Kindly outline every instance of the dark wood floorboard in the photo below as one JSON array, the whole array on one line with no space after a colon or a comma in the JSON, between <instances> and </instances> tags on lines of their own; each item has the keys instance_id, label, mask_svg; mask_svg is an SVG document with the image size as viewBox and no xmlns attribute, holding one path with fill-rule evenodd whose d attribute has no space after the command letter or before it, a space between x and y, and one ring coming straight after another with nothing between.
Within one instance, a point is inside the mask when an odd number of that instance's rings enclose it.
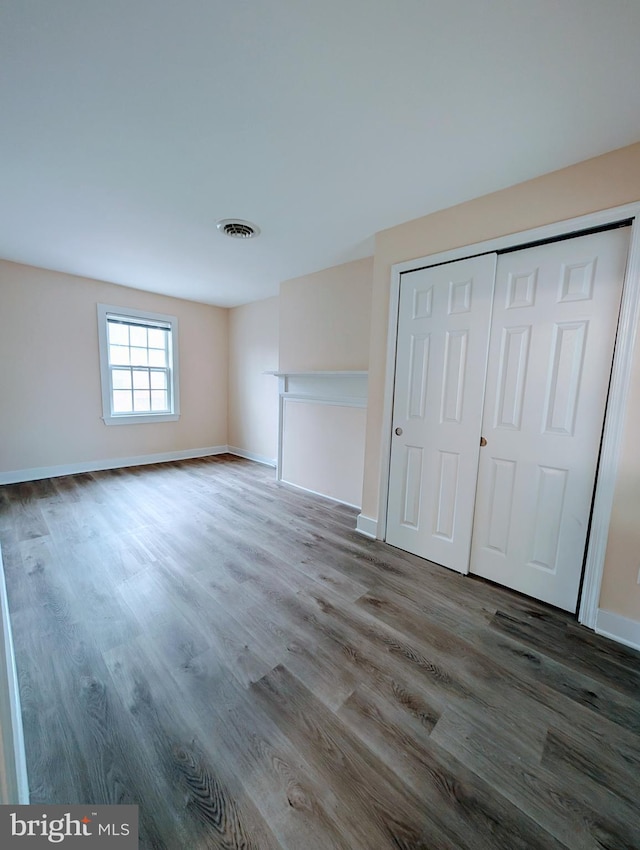
<instances>
[{"instance_id":1,"label":"dark wood floorboard","mask_svg":"<svg viewBox=\"0 0 640 850\"><path fill-rule=\"evenodd\" d=\"M72 476L0 487L0 535L19 674L32 803L137 803L140 807L140 847L146 850L241 850L475 850L640 848L640 655L586 631L566 614L487 583L457 574L354 533L355 510L277 484L272 470L229 456Z\"/></svg>"}]
</instances>

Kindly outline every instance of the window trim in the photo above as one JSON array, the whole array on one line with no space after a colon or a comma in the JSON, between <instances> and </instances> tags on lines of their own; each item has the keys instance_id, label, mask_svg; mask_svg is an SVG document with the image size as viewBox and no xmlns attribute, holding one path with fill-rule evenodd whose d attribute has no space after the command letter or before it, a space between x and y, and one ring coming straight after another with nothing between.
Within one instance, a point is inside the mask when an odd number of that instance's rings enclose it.
<instances>
[{"instance_id":1,"label":"window trim","mask_svg":"<svg viewBox=\"0 0 640 850\"><path fill-rule=\"evenodd\" d=\"M139 310L132 308L101 304L97 305L99 353L103 412L101 417L106 425L143 424L177 421L180 416L179 390L178 319L174 316ZM163 323L169 325L169 361L168 374L170 390L171 406L170 412L154 413L147 412L137 413L112 413L112 382L108 356L107 315L115 315L125 320L130 319L133 323L146 321Z\"/></svg>"}]
</instances>

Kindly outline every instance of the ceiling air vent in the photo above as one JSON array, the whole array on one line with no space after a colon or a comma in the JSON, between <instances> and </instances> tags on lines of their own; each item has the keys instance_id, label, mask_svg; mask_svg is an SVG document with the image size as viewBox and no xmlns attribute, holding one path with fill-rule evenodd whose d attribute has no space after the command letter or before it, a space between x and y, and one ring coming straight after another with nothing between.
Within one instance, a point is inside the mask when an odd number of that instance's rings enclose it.
<instances>
[{"instance_id":1,"label":"ceiling air vent","mask_svg":"<svg viewBox=\"0 0 640 850\"><path fill-rule=\"evenodd\" d=\"M231 238L244 239L256 238L260 233L260 228L256 225L248 221L239 219L224 219L217 222L217 228L222 232Z\"/></svg>"}]
</instances>

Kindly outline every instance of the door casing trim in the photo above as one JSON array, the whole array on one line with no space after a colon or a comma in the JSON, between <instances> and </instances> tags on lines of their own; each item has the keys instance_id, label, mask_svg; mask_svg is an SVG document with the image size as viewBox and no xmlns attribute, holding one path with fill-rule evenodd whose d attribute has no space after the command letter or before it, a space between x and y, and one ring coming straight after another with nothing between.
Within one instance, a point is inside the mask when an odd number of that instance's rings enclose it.
<instances>
[{"instance_id":1,"label":"door casing trim","mask_svg":"<svg viewBox=\"0 0 640 850\"><path fill-rule=\"evenodd\" d=\"M537 240L550 240L604 225L632 220L629 250L623 287L620 317L612 368L610 391L605 418L599 467L595 490L590 533L588 538L583 583L578 613L579 622L595 630L607 541L616 481L616 474L622 446L624 419L631 382L631 372L640 314L640 202L616 207L411 260L394 264L391 271L381 450L381 466L376 537L383 541L386 537L393 407L400 286L402 274L423 268L479 255L527 245Z\"/></svg>"}]
</instances>

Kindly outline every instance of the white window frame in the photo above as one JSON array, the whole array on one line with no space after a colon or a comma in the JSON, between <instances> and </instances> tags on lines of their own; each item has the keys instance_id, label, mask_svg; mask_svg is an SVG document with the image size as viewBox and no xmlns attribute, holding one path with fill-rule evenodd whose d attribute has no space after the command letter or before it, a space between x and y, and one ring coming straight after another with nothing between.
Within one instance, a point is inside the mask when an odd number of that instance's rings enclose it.
<instances>
[{"instance_id":1,"label":"white window frame","mask_svg":"<svg viewBox=\"0 0 640 850\"><path fill-rule=\"evenodd\" d=\"M180 417L179 395L178 330L178 319L174 316L103 304L97 304L100 367L102 392L103 420L107 425L134 424L144 424L175 421ZM147 321L151 323L158 322L169 325L168 386L170 401L170 412L113 413L112 374L109 366L107 317L114 315L126 321L130 319L133 323Z\"/></svg>"}]
</instances>

